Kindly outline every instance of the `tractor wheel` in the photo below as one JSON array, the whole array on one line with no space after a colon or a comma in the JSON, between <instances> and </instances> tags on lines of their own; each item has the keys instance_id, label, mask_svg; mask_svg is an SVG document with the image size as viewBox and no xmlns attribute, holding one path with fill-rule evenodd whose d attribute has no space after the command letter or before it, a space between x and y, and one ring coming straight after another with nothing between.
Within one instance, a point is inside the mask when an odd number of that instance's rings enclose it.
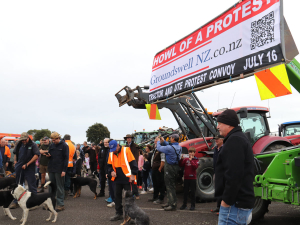
<instances>
[{"instance_id":1,"label":"tractor wheel","mask_svg":"<svg viewBox=\"0 0 300 225\"><path fill-rule=\"evenodd\" d=\"M213 201L214 199L214 193L215 193L213 177L214 177L213 160L213 158L205 157L203 157L199 159L199 165L197 169L196 191L196 197L201 201Z\"/></svg>"},{"instance_id":2,"label":"tractor wheel","mask_svg":"<svg viewBox=\"0 0 300 225\"><path fill-rule=\"evenodd\" d=\"M268 207L270 203L268 200L264 200L258 197L255 200L254 207L252 213L252 219L253 221L261 219L263 219L264 215L268 212Z\"/></svg>"},{"instance_id":3,"label":"tractor wheel","mask_svg":"<svg viewBox=\"0 0 300 225\"><path fill-rule=\"evenodd\" d=\"M266 148L264 152L266 152L278 150L288 147L286 146L281 144L277 144L275 143L276 144L272 144Z\"/></svg>"}]
</instances>

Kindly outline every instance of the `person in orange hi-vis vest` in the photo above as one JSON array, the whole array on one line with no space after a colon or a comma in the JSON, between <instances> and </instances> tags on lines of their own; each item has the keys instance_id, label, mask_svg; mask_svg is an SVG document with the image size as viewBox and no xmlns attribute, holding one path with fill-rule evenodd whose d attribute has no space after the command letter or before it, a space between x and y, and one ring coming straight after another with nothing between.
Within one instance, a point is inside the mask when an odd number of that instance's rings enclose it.
<instances>
[{"instance_id":1,"label":"person in orange hi-vis vest","mask_svg":"<svg viewBox=\"0 0 300 225\"><path fill-rule=\"evenodd\" d=\"M64 188L65 192L64 199L66 200L68 197L68 195L71 188L71 194L73 191L73 185L71 185L71 179L73 171L73 162L75 162L77 157L75 153L76 149L74 145L71 141L71 136L68 134L67 133L64 137L65 143L68 145L69 149L69 156L67 172L66 171L65 180Z\"/></svg>"},{"instance_id":2,"label":"person in orange hi-vis vest","mask_svg":"<svg viewBox=\"0 0 300 225\"><path fill-rule=\"evenodd\" d=\"M123 220L122 192L124 188L124 190L132 190L132 184L135 183L136 185L136 176L138 172L138 167L135 159L129 147L123 147L118 144L115 140L109 141L110 151L108 158L107 168L108 172L108 178L112 180L115 186L115 205L116 215L110 218L111 221Z\"/></svg>"},{"instance_id":3,"label":"person in orange hi-vis vest","mask_svg":"<svg viewBox=\"0 0 300 225\"><path fill-rule=\"evenodd\" d=\"M6 146L6 141L5 139L1 139L0 149L0 153L2 157L2 161L3 165L2 170L3 168L3 175L1 174L0 177L4 177L5 176L5 172L9 164L10 158L11 158L11 154L10 150L8 146ZM1 172L1 168L0 171Z\"/></svg>"}]
</instances>

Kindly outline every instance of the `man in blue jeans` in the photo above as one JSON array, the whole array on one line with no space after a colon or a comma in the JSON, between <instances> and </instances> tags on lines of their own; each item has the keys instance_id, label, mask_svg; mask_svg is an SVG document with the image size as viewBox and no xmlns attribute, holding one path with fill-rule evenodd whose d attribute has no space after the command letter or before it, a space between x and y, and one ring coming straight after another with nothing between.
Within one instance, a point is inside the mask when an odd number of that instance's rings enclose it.
<instances>
[{"instance_id":1,"label":"man in blue jeans","mask_svg":"<svg viewBox=\"0 0 300 225\"><path fill-rule=\"evenodd\" d=\"M235 111L230 109L226 110L217 117L218 127L220 134L226 138L224 138L222 151L219 152L218 158L216 163L215 180L215 196L221 203L219 214L219 225L233 225L237 224L244 225L251 223L252 211L254 205L255 199L253 187L254 173L254 159L251 144L239 125L240 122Z\"/></svg>"}]
</instances>

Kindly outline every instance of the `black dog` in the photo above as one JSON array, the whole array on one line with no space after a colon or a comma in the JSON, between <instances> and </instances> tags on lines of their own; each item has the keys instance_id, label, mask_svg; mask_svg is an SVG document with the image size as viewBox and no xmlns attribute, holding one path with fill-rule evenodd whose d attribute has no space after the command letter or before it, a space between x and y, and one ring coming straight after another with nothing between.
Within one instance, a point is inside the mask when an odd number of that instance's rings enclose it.
<instances>
[{"instance_id":1,"label":"black dog","mask_svg":"<svg viewBox=\"0 0 300 225\"><path fill-rule=\"evenodd\" d=\"M10 219L15 220L16 218L12 216L10 211L8 207L9 207L10 204L14 199L13 195L11 194L11 190L7 191L1 191L0 194L0 206L2 206L4 211L4 214L10 217Z\"/></svg>"},{"instance_id":2,"label":"black dog","mask_svg":"<svg viewBox=\"0 0 300 225\"><path fill-rule=\"evenodd\" d=\"M150 224L150 220L148 215L140 208L135 204L135 200L131 191L126 191L125 194L125 205L124 209L125 213L124 222L121 224L126 224L131 219L135 219L136 225L148 225Z\"/></svg>"},{"instance_id":3,"label":"black dog","mask_svg":"<svg viewBox=\"0 0 300 225\"><path fill-rule=\"evenodd\" d=\"M85 177L75 176L76 177L72 177L75 189L75 194L73 198L75 198L80 197L81 193L81 187L87 185L88 185L91 191L95 194L94 199L98 198L97 197L96 189L97 185L97 181L93 179Z\"/></svg>"},{"instance_id":4,"label":"black dog","mask_svg":"<svg viewBox=\"0 0 300 225\"><path fill-rule=\"evenodd\" d=\"M13 177L3 177L5 178L0 178L0 189L4 189L8 187L11 187L11 185L16 183L16 179Z\"/></svg>"}]
</instances>

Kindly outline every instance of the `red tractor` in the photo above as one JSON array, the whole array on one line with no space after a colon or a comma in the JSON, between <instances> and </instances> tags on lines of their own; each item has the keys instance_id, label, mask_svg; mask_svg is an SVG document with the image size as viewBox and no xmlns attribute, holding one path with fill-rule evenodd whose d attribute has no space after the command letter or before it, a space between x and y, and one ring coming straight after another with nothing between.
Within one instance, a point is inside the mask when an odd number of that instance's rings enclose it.
<instances>
[{"instance_id":1,"label":"red tractor","mask_svg":"<svg viewBox=\"0 0 300 225\"><path fill-rule=\"evenodd\" d=\"M171 99L168 101L156 104L159 109L166 108L171 111L179 126L181 131L189 140L180 143L183 154L187 154L190 147L196 147L196 155L199 159L199 166L197 172L197 197L203 201L210 201L214 199L214 189L213 178L214 174L213 163L213 151L211 151L215 144L212 142L213 136L218 134L216 119L225 109L211 114L206 111L202 104L194 93ZM240 120L240 126L253 145L253 153L255 154L280 149L286 147L293 145L287 138L278 136L271 136L268 122L266 114L270 111L267 107L247 106L243 107L233 108L237 113ZM148 93L141 89L147 89L147 85L143 88L138 86L134 90L126 86L116 94L120 106L127 104L137 109L145 109L145 106L148 102ZM125 96L120 94L121 91L125 91ZM179 177L179 182L183 180Z\"/></svg>"},{"instance_id":2,"label":"red tractor","mask_svg":"<svg viewBox=\"0 0 300 225\"><path fill-rule=\"evenodd\" d=\"M279 136L285 137L286 138L291 141L292 144L295 145L299 145L300 143L300 121L294 121L290 122L286 122L279 125Z\"/></svg>"}]
</instances>

